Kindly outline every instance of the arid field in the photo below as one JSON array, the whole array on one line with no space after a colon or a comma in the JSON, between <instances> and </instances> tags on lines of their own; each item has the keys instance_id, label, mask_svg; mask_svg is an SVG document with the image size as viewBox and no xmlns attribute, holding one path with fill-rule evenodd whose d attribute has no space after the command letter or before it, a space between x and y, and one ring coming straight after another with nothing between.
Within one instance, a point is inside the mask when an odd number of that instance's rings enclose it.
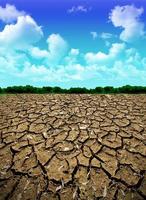
<instances>
[{"instance_id":1,"label":"arid field","mask_svg":"<svg viewBox=\"0 0 146 200\"><path fill-rule=\"evenodd\" d=\"M96 200L100 199L107 200L139 200L146 199L146 95L89 95L85 94L81 95L69 94L62 95L52 94L42 95L23 94L19 95L1 95L0 98L0 200L84 200Z\"/></svg>"}]
</instances>

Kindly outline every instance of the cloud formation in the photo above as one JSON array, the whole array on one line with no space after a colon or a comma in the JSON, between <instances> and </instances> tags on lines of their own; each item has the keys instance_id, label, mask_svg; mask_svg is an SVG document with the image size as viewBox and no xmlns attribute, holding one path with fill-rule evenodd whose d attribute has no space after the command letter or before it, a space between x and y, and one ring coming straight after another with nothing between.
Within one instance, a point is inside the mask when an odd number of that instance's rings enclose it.
<instances>
[{"instance_id":1,"label":"cloud formation","mask_svg":"<svg viewBox=\"0 0 146 200\"><path fill-rule=\"evenodd\" d=\"M65 38L58 33L52 33L45 39L42 29L33 18L26 14L22 16L17 16L16 23L7 24L0 33L0 78L4 83L6 79L15 80L21 83L22 80L28 84L38 83L44 83L48 84L52 82L61 83L65 83L73 81L84 81L88 82L96 78L97 84L104 81L107 85L117 81L118 83L125 84L123 81L130 84L138 80L144 83L146 75L146 57L141 56L137 49L129 47L127 43L118 41L109 43L105 49L101 51L93 51L82 53L80 49L70 47ZM126 6L124 8L120 9L121 15L115 18L118 14L113 12L117 7L112 11L111 19L116 27L121 26L124 28L120 36L121 39L127 42L133 38L135 32L130 35L126 35L128 27L124 25L123 17L131 22L142 24L138 19L142 12L141 8L138 12L136 7ZM105 41L113 36L112 34L104 32L101 35ZM43 48L39 42L42 38L48 47ZM130 15L127 9L136 9L137 14L133 14L134 11L130 11ZM94 40L99 33L91 32Z\"/></svg>"},{"instance_id":2,"label":"cloud formation","mask_svg":"<svg viewBox=\"0 0 146 200\"><path fill-rule=\"evenodd\" d=\"M20 16L24 16L25 14L25 12L23 11L18 11L15 6L7 4L6 3L6 7L1 7L0 5L0 20L1 20L6 23L10 23L16 20L18 20L16 19Z\"/></svg>"},{"instance_id":3,"label":"cloud formation","mask_svg":"<svg viewBox=\"0 0 146 200\"><path fill-rule=\"evenodd\" d=\"M94 41L96 39L98 35L97 32L93 31L90 32L90 33Z\"/></svg>"},{"instance_id":4,"label":"cloud formation","mask_svg":"<svg viewBox=\"0 0 146 200\"><path fill-rule=\"evenodd\" d=\"M51 59L52 59L57 63L59 62L62 57L66 55L68 47L68 45L66 41L58 34L51 34L48 38L47 40L49 52Z\"/></svg>"},{"instance_id":5,"label":"cloud formation","mask_svg":"<svg viewBox=\"0 0 146 200\"><path fill-rule=\"evenodd\" d=\"M101 38L104 39L111 39L113 36L113 34L105 32L102 32L100 35Z\"/></svg>"},{"instance_id":6,"label":"cloud formation","mask_svg":"<svg viewBox=\"0 0 146 200\"><path fill-rule=\"evenodd\" d=\"M114 43L113 45L112 43L112 47L109 49L109 53L107 54L104 53L99 51L98 53L89 52L85 54L85 59L88 64L97 64L103 62L105 63L107 61L111 61L111 59L113 59L117 58L117 57L125 48L125 44L123 43Z\"/></svg>"},{"instance_id":7,"label":"cloud formation","mask_svg":"<svg viewBox=\"0 0 146 200\"><path fill-rule=\"evenodd\" d=\"M91 10L91 6L90 8L88 8L82 5L78 5L80 6L74 6L67 10L67 12L71 14L71 13L75 13L80 12L85 13Z\"/></svg>"},{"instance_id":8,"label":"cloud formation","mask_svg":"<svg viewBox=\"0 0 146 200\"><path fill-rule=\"evenodd\" d=\"M68 45L66 41L58 34L51 34L46 41L48 45L48 49L40 49L39 47L33 46L30 49L29 47L29 52L31 56L35 59L39 60L40 59L42 60L42 64L46 64L48 67L48 65L52 67L58 65L62 58L65 57L68 50Z\"/></svg>"},{"instance_id":9,"label":"cloud formation","mask_svg":"<svg viewBox=\"0 0 146 200\"><path fill-rule=\"evenodd\" d=\"M41 27L37 25L37 24L33 19L33 18L27 15L25 16L20 16L17 18L17 22L14 24L6 25L4 29L0 33L0 41L1 47L8 48L8 50L12 48L15 49L20 50L28 48L28 46L29 46L35 43L40 40L40 39L43 35L43 33Z\"/></svg>"},{"instance_id":10,"label":"cloud formation","mask_svg":"<svg viewBox=\"0 0 146 200\"><path fill-rule=\"evenodd\" d=\"M143 24L140 20L140 17L144 11L145 10L141 7L142 8L137 8L133 5L128 5L124 6L116 6L111 12L109 16L109 18L115 27L121 27L124 29L121 33L120 35L120 39L126 42L130 42L134 41L142 36L144 36L145 32L144 31L144 22Z\"/></svg>"}]
</instances>

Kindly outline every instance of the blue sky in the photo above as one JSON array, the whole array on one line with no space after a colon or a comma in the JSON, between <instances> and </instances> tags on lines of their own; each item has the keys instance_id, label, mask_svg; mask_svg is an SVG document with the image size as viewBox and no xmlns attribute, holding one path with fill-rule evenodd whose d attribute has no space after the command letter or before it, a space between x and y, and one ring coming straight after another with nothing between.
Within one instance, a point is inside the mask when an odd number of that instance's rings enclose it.
<instances>
[{"instance_id":1,"label":"blue sky","mask_svg":"<svg viewBox=\"0 0 146 200\"><path fill-rule=\"evenodd\" d=\"M12 85L23 85L30 84L36 86L43 86L47 85L56 86L60 86L64 88L75 87L85 87L92 88L98 86L104 86L108 85L115 86L119 86L128 84L133 85L146 85L146 29L145 25L146 19L146 4L145 0L71 0L0 0L0 86L4 87Z\"/></svg>"}]
</instances>

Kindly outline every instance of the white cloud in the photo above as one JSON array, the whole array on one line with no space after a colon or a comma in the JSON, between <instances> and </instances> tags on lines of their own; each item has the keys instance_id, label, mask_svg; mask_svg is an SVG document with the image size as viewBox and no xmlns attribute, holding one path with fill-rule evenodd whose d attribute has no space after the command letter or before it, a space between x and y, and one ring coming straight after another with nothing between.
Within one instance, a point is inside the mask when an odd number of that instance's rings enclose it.
<instances>
[{"instance_id":1,"label":"white cloud","mask_svg":"<svg viewBox=\"0 0 146 200\"><path fill-rule=\"evenodd\" d=\"M47 41L48 45L48 50L49 54L48 57L47 64L51 64L53 66L58 65L61 61L68 51L68 45L66 41L58 34L52 34L48 37Z\"/></svg>"},{"instance_id":2,"label":"white cloud","mask_svg":"<svg viewBox=\"0 0 146 200\"><path fill-rule=\"evenodd\" d=\"M70 56L75 56L79 55L79 49L74 49L72 48L69 53Z\"/></svg>"},{"instance_id":3,"label":"white cloud","mask_svg":"<svg viewBox=\"0 0 146 200\"><path fill-rule=\"evenodd\" d=\"M49 68L44 65L36 65L29 62L27 62L24 64L23 71L22 69L21 73L17 71L17 73L15 73L17 78L20 78L26 80L26 79L33 82L34 83L39 81L42 82L50 82L54 81L61 82L68 81L69 79L69 75L67 73L67 69L66 71L65 66L60 66L56 69L57 68Z\"/></svg>"},{"instance_id":4,"label":"white cloud","mask_svg":"<svg viewBox=\"0 0 146 200\"><path fill-rule=\"evenodd\" d=\"M90 32L90 33L94 41L96 39L98 35L97 36L97 32L93 31Z\"/></svg>"},{"instance_id":5,"label":"white cloud","mask_svg":"<svg viewBox=\"0 0 146 200\"><path fill-rule=\"evenodd\" d=\"M112 45L112 40L110 39L114 39L118 36L117 35L106 32L103 32L97 36L104 41L106 47L110 47L111 43Z\"/></svg>"},{"instance_id":6,"label":"white cloud","mask_svg":"<svg viewBox=\"0 0 146 200\"><path fill-rule=\"evenodd\" d=\"M49 56L49 52L46 50L42 50L37 47L31 47L29 50L29 52L33 58L39 59L46 58Z\"/></svg>"},{"instance_id":7,"label":"white cloud","mask_svg":"<svg viewBox=\"0 0 146 200\"><path fill-rule=\"evenodd\" d=\"M58 34L52 34L47 38L48 49L41 49L38 47L30 47L28 52L29 52L32 57L36 59L43 59L43 64L47 65L52 67L58 65L61 60L65 57L68 51L68 45L66 41ZM76 49L72 49L71 53L73 54L77 54L77 50Z\"/></svg>"},{"instance_id":8,"label":"white cloud","mask_svg":"<svg viewBox=\"0 0 146 200\"><path fill-rule=\"evenodd\" d=\"M142 8L137 8L133 5L127 5L125 6L116 6L111 12L109 16L109 18L115 27L121 27L124 29L120 35L120 39L126 42L131 42L137 39L142 36L144 36L144 23L141 22L139 18L141 18L140 17L144 11L144 9Z\"/></svg>"},{"instance_id":9,"label":"white cloud","mask_svg":"<svg viewBox=\"0 0 146 200\"><path fill-rule=\"evenodd\" d=\"M85 55L85 59L88 64L94 64L96 63L110 61L111 59L115 59L125 48L125 44L123 43L115 43L111 45L113 46L109 49L109 53L107 54L106 54L102 52L95 53L91 52L86 53Z\"/></svg>"},{"instance_id":10,"label":"white cloud","mask_svg":"<svg viewBox=\"0 0 146 200\"><path fill-rule=\"evenodd\" d=\"M69 13L71 13L84 12L85 13L91 10L91 6L90 8L88 8L82 5L78 5L80 6L74 6L66 11Z\"/></svg>"},{"instance_id":11,"label":"white cloud","mask_svg":"<svg viewBox=\"0 0 146 200\"><path fill-rule=\"evenodd\" d=\"M68 55L64 58L64 64L69 66L77 63L78 62L78 58L80 54L80 53L79 49L73 49L73 48L69 51Z\"/></svg>"},{"instance_id":12,"label":"white cloud","mask_svg":"<svg viewBox=\"0 0 146 200\"><path fill-rule=\"evenodd\" d=\"M119 57L113 60L111 67L107 61L111 59L109 57L102 60L102 63L93 63L81 64L78 59L76 63L72 62L60 65L57 65L57 68L51 67L46 66L48 65L38 64L34 64L34 62L23 58L23 57L17 60L17 55L14 55L8 58L4 58L0 56L0 78L3 73L3 77L13 77L13 80L20 80L30 84L37 83L50 83L55 82L59 84L72 81L85 81L92 80L96 78L99 84L105 80L106 85L107 84L119 83L124 84L134 84L136 80L138 84L141 80L141 84L145 83L146 70L145 66L146 58L139 58L135 64L135 56L139 56L137 51L134 49L125 49L125 54L123 60ZM109 50L109 54L105 54L103 57L106 55L111 55L113 56L120 52L120 46L116 45L112 45L114 46ZM76 57L78 52L73 50L71 50L68 54ZM141 64L142 70L136 67ZM129 55L131 57L130 62L128 59ZM19 65L21 65L22 69L19 69ZM102 51L99 55L102 55ZM143 65L142 63L143 60Z\"/></svg>"},{"instance_id":13,"label":"white cloud","mask_svg":"<svg viewBox=\"0 0 146 200\"><path fill-rule=\"evenodd\" d=\"M116 43L112 44L112 46L109 51L109 55L112 57L115 57L125 49L125 44L123 43Z\"/></svg>"},{"instance_id":14,"label":"white cloud","mask_svg":"<svg viewBox=\"0 0 146 200\"><path fill-rule=\"evenodd\" d=\"M65 56L66 52L67 52L68 46L67 42L58 34L51 34L48 38L47 40L48 46L49 51L51 55L51 57L53 57L57 56L57 58Z\"/></svg>"},{"instance_id":15,"label":"white cloud","mask_svg":"<svg viewBox=\"0 0 146 200\"><path fill-rule=\"evenodd\" d=\"M115 80L121 79L119 80L129 81L129 84L133 84L134 82L139 81L141 82L141 84L145 82L146 70L142 69L138 69L135 63L129 64L127 62L123 61L115 61L113 68L111 69L111 73L113 73L115 78Z\"/></svg>"},{"instance_id":16,"label":"white cloud","mask_svg":"<svg viewBox=\"0 0 146 200\"><path fill-rule=\"evenodd\" d=\"M117 84L117 83L122 85L127 84L137 84L141 85L146 83L145 81L146 71L146 58L142 58L136 49L133 48L127 49L125 44L123 43L116 43L112 45L112 46L109 50L108 54L102 53L104 52L99 52L96 54L92 52L85 54L86 64L86 66L91 67L92 67L93 71L93 75L92 78L95 77L94 72L99 81L99 83L104 81L105 80L106 85L111 84ZM91 74L91 72L88 73Z\"/></svg>"},{"instance_id":17,"label":"white cloud","mask_svg":"<svg viewBox=\"0 0 146 200\"><path fill-rule=\"evenodd\" d=\"M110 33L102 32L104 33L101 33L100 37L103 39L109 39L113 37L114 36Z\"/></svg>"},{"instance_id":18,"label":"white cloud","mask_svg":"<svg viewBox=\"0 0 146 200\"><path fill-rule=\"evenodd\" d=\"M23 11L18 11L15 6L7 4L6 3L6 7L1 7L0 5L0 20L4 21L2 22L10 23L16 20L18 20L16 19L20 16L24 16L25 14L25 12Z\"/></svg>"},{"instance_id":19,"label":"white cloud","mask_svg":"<svg viewBox=\"0 0 146 200\"><path fill-rule=\"evenodd\" d=\"M49 74L50 70L45 67L46 66L41 65L37 66L28 62L27 61L24 65L24 67L21 73L17 73L17 76L24 77L35 77L37 78L42 76L43 74L43 76L47 74Z\"/></svg>"},{"instance_id":20,"label":"white cloud","mask_svg":"<svg viewBox=\"0 0 146 200\"><path fill-rule=\"evenodd\" d=\"M40 26L38 26L36 22L29 16L21 16L19 17L18 18L16 24L12 24L8 25L5 26L2 32L0 32L0 43L2 47L8 48L8 50L12 48L15 49L24 49L28 48L28 46L33 44L40 40L43 35L43 33Z\"/></svg>"}]
</instances>

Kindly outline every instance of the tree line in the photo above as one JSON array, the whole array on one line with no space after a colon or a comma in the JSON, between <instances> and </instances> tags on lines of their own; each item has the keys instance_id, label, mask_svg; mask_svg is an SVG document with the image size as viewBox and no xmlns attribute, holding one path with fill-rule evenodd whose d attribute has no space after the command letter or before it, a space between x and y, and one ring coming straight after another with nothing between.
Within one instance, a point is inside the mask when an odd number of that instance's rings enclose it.
<instances>
[{"instance_id":1,"label":"tree line","mask_svg":"<svg viewBox=\"0 0 146 200\"><path fill-rule=\"evenodd\" d=\"M36 87L28 85L24 86L14 86L3 88L0 87L0 93L16 94L17 93L33 93L40 94L55 93L72 94L109 94L115 94L122 93L135 94L146 93L146 86L133 86L127 85L120 87L114 87L110 86L102 87L97 87L93 89L88 89L84 87L83 88L77 87L72 87L69 89L65 89L58 87L52 87L48 86L44 87Z\"/></svg>"}]
</instances>

